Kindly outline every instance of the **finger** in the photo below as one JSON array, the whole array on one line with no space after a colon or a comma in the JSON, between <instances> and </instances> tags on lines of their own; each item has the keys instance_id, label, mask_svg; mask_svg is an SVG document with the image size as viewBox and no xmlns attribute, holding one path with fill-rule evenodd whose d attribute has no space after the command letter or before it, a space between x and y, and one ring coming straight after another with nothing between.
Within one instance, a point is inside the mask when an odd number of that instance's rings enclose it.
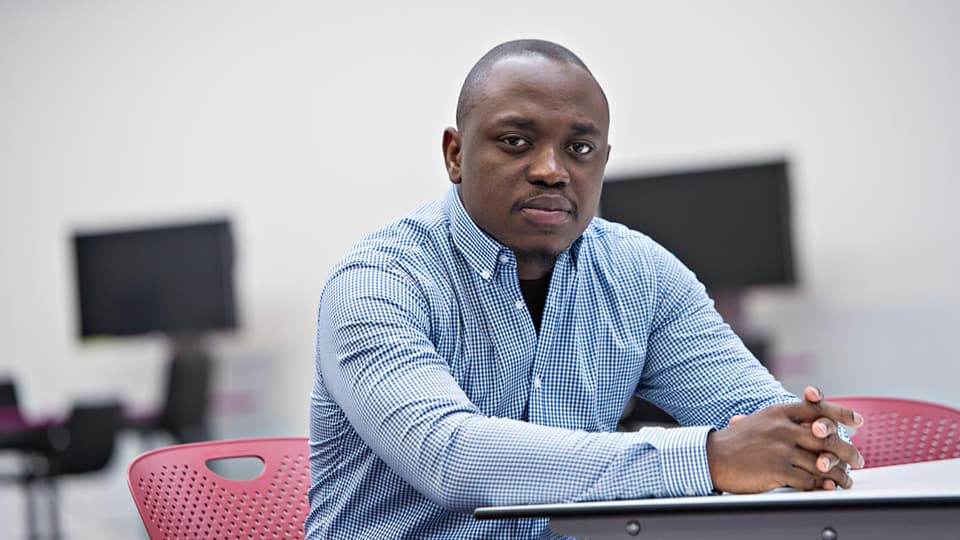
<instances>
[{"instance_id":1,"label":"finger","mask_svg":"<svg viewBox=\"0 0 960 540\"><path fill-rule=\"evenodd\" d=\"M862 415L852 409L835 404L828 401L822 401L815 406L822 411L823 415L830 418L839 423L855 427L861 427L864 422Z\"/></svg>"},{"instance_id":2,"label":"finger","mask_svg":"<svg viewBox=\"0 0 960 540\"><path fill-rule=\"evenodd\" d=\"M845 489L850 489L853 485L853 480L846 471L846 466L842 467L835 467L829 472L823 480L822 487L825 489L836 489L836 487L841 487ZM834 487L828 487L826 482L832 482Z\"/></svg>"},{"instance_id":3,"label":"finger","mask_svg":"<svg viewBox=\"0 0 960 540\"><path fill-rule=\"evenodd\" d=\"M824 438L819 438L814 434L812 429L808 430L804 430L796 436L795 442L799 448L818 455L828 452L837 457L840 461L849 463L855 468L862 468L864 463L863 457L857 449L851 444L840 438L838 434L834 433Z\"/></svg>"},{"instance_id":4,"label":"finger","mask_svg":"<svg viewBox=\"0 0 960 540\"><path fill-rule=\"evenodd\" d=\"M821 452L816 460L816 466L817 470L823 473L826 473L840 464L841 460L835 455L829 452Z\"/></svg>"},{"instance_id":5,"label":"finger","mask_svg":"<svg viewBox=\"0 0 960 540\"><path fill-rule=\"evenodd\" d=\"M846 479L840 483L836 481L831 478L827 478L823 480L821 487L825 490L832 491L838 488L849 489L853 486L854 480L848 475L846 475Z\"/></svg>"},{"instance_id":6,"label":"finger","mask_svg":"<svg viewBox=\"0 0 960 540\"><path fill-rule=\"evenodd\" d=\"M744 418L746 418L746 415L740 414L736 414L729 419L728 425L732 426L733 425Z\"/></svg>"},{"instance_id":7,"label":"finger","mask_svg":"<svg viewBox=\"0 0 960 540\"><path fill-rule=\"evenodd\" d=\"M837 433L837 425L830 418L822 417L812 423L810 427L814 436L821 439L827 438L829 436Z\"/></svg>"},{"instance_id":8,"label":"finger","mask_svg":"<svg viewBox=\"0 0 960 540\"><path fill-rule=\"evenodd\" d=\"M819 482L817 476L804 468L790 464L787 464L783 472L784 477L783 482L783 486L791 487L800 490L812 490L818 487Z\"/></svg>"},{"instance_id":9,"label":"finger","mask_svg":"<svg viewBox=\"0 0 960 540\"><path fill-rule=\"evenodd\" d=\"M862 416L853 410L825 400L813 401L808 400L807 392L805 392L804 401L792 404L784 409L792 421L799 423L815 420L819 417L827 417L835 422L856 427L861 427L864 421ZM810 392L817 389L811 387L807 387Z\"/></svg>"},{"instance_id":10,"label":"finger","mask_svg":"<svg viewBox=\"0 0 960 540\"><path fill-rule=\"evenodd\" d=\"M819 403L823 398L823 394L821 390L817 387L811 386L807 386L804 390L803 396L806 401L810 403Z\"/></svg>"},{"instance_id":11,"label":"finger","mask_svg":"<svg viewBox=\"0 0 960 540\"><path fill-rule=\"evenodd\" d=\"M823 461L828 461L821 456L816 456L808 452L802 451L795 453L792 457L792 463L795 467L800 469L812 476L817 487L822 487L826 489L830 489L826 483L829 479L835 486L847 487L853 483L846 471L845 463L843 468L838 466L841 462L835 461L829 464L832 466L822 470Z\"/></svg>"}]
</instances>

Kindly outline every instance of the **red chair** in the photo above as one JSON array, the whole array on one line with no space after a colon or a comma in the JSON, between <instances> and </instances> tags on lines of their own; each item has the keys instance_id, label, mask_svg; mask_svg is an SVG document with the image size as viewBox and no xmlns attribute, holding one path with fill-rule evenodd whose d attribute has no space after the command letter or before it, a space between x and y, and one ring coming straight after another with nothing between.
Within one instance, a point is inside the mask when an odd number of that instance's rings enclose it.
<instances>
[{"instance_id":1,"label":"red chair","mask_svg":"<svg viewBox=\"0 0 960 540\"><path fill-rule=\"evenodd\" d=\"M960 458L960 410L933 403L907 399L875 397L832 397L827 400L858 411L865 418L865 424L851 435L852 442L860 451L868 468L955 458Z\"/></svg>"},{"instance_id":2,"label":"red chair","mask_svg":"<svg viewBox=\"0 0 960 540\"><path fill-rule=\"evenodd\" d=\"M309 510L307 491L310 485L308 438L256 438L180 444L149 451L135 458L128 467L128 485L150 539L273 538L304 538L304 521ZM227 478L211 469L211 462L236 458L256 458L263 463L263 469L253 478L240 480Z\"/></svg>"}]
</instances>

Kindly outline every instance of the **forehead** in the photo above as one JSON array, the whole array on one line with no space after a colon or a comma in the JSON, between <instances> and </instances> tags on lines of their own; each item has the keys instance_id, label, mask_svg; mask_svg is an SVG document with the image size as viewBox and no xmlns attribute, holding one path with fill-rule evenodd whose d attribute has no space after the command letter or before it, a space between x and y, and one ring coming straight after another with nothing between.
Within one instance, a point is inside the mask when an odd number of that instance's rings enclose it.
<instances>
[{"instance_id":1,"label":"forehead","mask_svg":"<svg viewBox=\"0 0 960 540\"><path fill-rule=\"evenodd\" d=\"M494 64L483 81L475 91L466 115L468 124L472 121L484 122L505 114L534 115L567 115L592 124L605 133L609 122L606 100L593 77L581 66L534 55L505 57Z\"/></svg>"}]
</instances>

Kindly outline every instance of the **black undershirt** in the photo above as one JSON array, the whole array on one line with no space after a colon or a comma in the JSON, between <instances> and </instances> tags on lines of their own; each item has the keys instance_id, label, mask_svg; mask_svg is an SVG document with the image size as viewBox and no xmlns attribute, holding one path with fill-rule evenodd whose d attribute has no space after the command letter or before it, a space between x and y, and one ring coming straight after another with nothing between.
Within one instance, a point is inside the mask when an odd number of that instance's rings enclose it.
<instances>
[{"instance_id":1,"label":"black undershirt","mask_svg":"<svg viewBox=\"0 0 960 540\"><path fill-rule=\"evenodd\" d=\"M542 278L530 280L519 279L520 288L533 322L536 332L539 333L542 316L544 309L551 275L548 275Z\"/></svg>"}]
</instances>

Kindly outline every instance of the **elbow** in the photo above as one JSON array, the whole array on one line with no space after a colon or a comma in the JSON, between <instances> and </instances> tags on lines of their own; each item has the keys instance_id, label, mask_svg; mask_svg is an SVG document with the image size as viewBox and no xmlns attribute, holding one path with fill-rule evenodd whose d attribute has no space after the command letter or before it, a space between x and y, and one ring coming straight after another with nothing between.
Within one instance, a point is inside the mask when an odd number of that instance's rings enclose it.
<instances>
[{"instance_id":1,"label":"elbow","mask_svg":"<svg viewBox=\"0 0 960 540\"><path fill-rule=\"evenodd\" d=\"M482 453L468 444L457 444L464 442L460 436L464 430L470 427L471 419L459 422L456 428L448 435L441 451L436 454L432 464L422 469L426 474L421 477L421 493L433 502L449 511L461 513L470 513L477 507L492 504L486 460L482 458Z\"/></svg>"},{"instance_id":2,"label":"elbow","mask_svg":"<svg viewBox=\"0 0 960 540\"><path fill-rule=\"evenodd\" d=\"M431 501L448 511L460 513L472 513L475 508L489 504L483 500L482 494L478 492L477 488L464 485L461 483L456 483L441 482L425 494Z\"/></svg>"}]
</instances>

